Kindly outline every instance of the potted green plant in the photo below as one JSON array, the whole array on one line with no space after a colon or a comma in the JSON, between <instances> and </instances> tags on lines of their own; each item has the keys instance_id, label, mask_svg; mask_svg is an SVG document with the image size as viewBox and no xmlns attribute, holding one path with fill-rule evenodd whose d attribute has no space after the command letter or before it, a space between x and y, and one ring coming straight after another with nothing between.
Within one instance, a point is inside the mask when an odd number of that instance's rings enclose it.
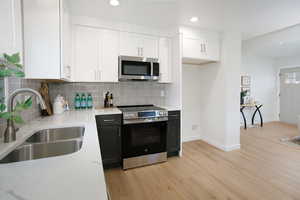
<instances>
[{"instance_id":1,"label":"potted green plant","mask_svg":"<svg viewBox=\"0 0 300 200\"><path fill-rule=\"evenodd\" d=\"M244 97L247 96L248 91L246 90L242 91L241 90L240 97L240 104L243 105L244 103Z\"/></svg>"},{"instance_id":2,"label":"potted green plant","mask_svg":"<svg viewBox=\"0 0 300 200\"><path fill-rule=\"evenodd\" d=\"M0 79L3 79L7 77L14 77L23 78L25 75L23 71L22 66L20 63L20 55L21 54L18 53L10 55L6 54L3 54L0 58ZM7 112L6 110L7 106L5 103L5 97L0 98L0 118L5 119L9 119L17 123L23 123L23 120L21 116L20 117L20 112L23 110L30 108L32 104L32 99L31 97L21 102L17 102L14 108L11 112ZM3 92L4 88L0 88Z\"/></svg>"}]
</instances>

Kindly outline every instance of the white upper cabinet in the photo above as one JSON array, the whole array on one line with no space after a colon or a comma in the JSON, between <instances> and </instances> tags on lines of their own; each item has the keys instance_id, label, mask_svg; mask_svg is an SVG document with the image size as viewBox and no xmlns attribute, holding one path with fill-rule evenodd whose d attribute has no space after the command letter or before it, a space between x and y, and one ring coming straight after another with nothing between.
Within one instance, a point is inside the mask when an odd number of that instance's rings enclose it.
<instances>
[{"instance_id":1,"label":"white upper cabinet","mask_svg":"<svg viewBox=\"0 0 300 200\"><path fill-rule=\"evenodd\" d=\"M143 57L154 58L158 58L158 38L141 34L132 33L126 32L121 32L120 35L120 55L127 56Z\"/></svg>"},{"instance_id":2,"label":"white upper cabinet","mask_svg":"<svg viewBox=\"0 0 300 200\"><path fill-rule=\"evenodd\" d=\"M172 81L172 40L169 38L160 38L159 41L159 54L160 72L160 78L159 82L162 83L171 83Z\"/></svg>"},{"instance_id":3,"label":"white upper cabinet","mask_svg":"<svg viewBox=\"0 0 300 200\"><path fill-rule=\"evenodd\" d=\"M0 52L1 56L4 53L11 54L19 52L23 51L22 50L21 20L21 13L20 0L1 0L0 13L0 19L1 23L0 28Z\"/></svg>"},{"instance_id":4,"label":"white upper cabinet","mask_svg":"<svg viewBox=\"0 0 300 200\"><path fill-rule=\"evenodd\" d=\"M66 0L62 0L61 3L61 9L62 11L60 16L61 18L61 45L61 68L60 66L61 74L61 79L67 80L71 80L72 78L72 71L73 71L71 66L72 64L72 40L71 35L72 37L71 24L71 18L70 14L68 10L68 6Z\"/></svg>"},{"instance_id":5,"label":"white upper cabinet","mask_svg":"<svg viewBox=\"0 0 300 200\"><path fill-rule=\"evenodd\" d=\"M118 66L119 44L119 32L114 31L88 27L82 26L75 26L75 33L74 56L75 70L74 81L79 82L118 82Z\"/></svg>"},{"instance_id":6,"label":"white upper cabinet","mask_svg":"<svg viewBox=\"0 0 300 200\"><path fill-rule=\"evenodd\" d=\"M100 66L100 78L102 82L118 82L118 65L119 47L120 49L119 40L119 32L115 31L107 30L102 30L102 52L103 52L102 56L102 60Z\"/></svg>"},{"instance_id":7,"label":"white upper cabinet","mask_svg":"<svg viewBox=\"0 0 300 200\"><path fill-rule=\"evenodd\" d=\"M207 34L203 36L196 36L198 37L192 36L193 37L183 35L183 63L192 64L202 64L212 62L218 62L220 59L220 41L218 36L214 34L208 35L210 34Z\"/></svg>"},{"instance_id":8,"label":"white upper cabinet","mask_svg":"<svg viewBox=\"0 0 300 200\"><path fill-rule=\"evenodd\" d=\"M71 36L71 34L66 35L63 31L67 30L68 23L69 23L65 1L66 0L45 0L41 1L33 0L23 0L23 4L24 50L24 63L26 78L33 79L63 79L67 80L70 79L71 70L69 53L70 47L64 46L72 43L63 40L68 40ZM66 61L64 60L66 55Z\"/></svg>"},{"instance_id":9,"label":"white upper cabinet","mask_svg":"<svg viewBox=\"0 0 300 200\"><path fill-rule=\"evenodd\" d=\"M74 62L75 66L74 81L79 82L94 82L99 81L99 73L98 69L99 63L99 55L101 54L99 46L100 46L100 32L98 29L86 27L79 26L75 26L75 36L74 41L75 39L74 50Z\"/></svg>"}]
</instances>

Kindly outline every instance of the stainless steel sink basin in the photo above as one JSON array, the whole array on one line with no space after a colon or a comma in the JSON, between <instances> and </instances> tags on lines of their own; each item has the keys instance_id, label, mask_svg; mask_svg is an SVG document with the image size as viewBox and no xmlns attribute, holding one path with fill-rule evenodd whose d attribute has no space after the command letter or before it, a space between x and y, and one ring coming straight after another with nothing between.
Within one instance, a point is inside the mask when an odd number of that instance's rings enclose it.
<instances>
[{"instance_id":1,"label":"stainless steel sink basin","mask_svg":"<svg viewBox=\"0 0 300 200\"><path fill-rule=\"evenodd\" d=\"M27 142L32 143L44 143L48 142L64 140L69 139L79 138L84 136L84 128L82 127L66 127L68 128L64 128L48 129L42 130L37 132L29 138L25 141Z\"/></svg>"},{"instance_id":2,"label":"stainless steel sink basin","mask_svg":"<svg viewBox=\"0 0 300 200\"><path fill-rule=\"evenodd\" d=\"M69 154L76 152L80 150L82 146L84 133L84 127L71 127L69 128L52 129L40 131L36 133L27 140L21 145L14 150L1 160L0 159L0 163L9 163L44 158L57 156Z\"/></svg>"}]
</instances>

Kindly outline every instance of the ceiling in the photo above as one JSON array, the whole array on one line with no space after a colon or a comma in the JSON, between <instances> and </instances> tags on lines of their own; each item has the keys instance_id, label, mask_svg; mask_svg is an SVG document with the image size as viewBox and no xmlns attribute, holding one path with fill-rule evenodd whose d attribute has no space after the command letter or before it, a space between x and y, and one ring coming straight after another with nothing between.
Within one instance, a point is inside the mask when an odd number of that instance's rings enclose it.
<instances>
[{"instance_id":1,"label":"ceiling","mask_svg":"<svg viewBox=\"0 0 300 200\"><path fill-rule=\"evenodd\" d=\"M109 5L109 0L69 0L71 11L73 15L84 16L97 17L109 20L116 20L140 25L144 25L156 27L170 27L180 25L190 25L215 30L219 30L232 29L241 31L243 35L244 40L293 25L300 22L300 0L120 0L121 5L118 7L113 7ZM189 20L192 16L197 16L200 20L196 23L191 23Z\"/></svg>"},{"instance_id":2,"label":"ceiling","mask_svg":"<svg viewBox=\"0 0 300 200\"><path fill-rule=\"evenodd\" d=\"M276 58L290 57L299 56L300 54L300 24L285 29L254 38L243 42L243 47L247 52L261 56L277 59Z\"/></svg>"}]
</instances>

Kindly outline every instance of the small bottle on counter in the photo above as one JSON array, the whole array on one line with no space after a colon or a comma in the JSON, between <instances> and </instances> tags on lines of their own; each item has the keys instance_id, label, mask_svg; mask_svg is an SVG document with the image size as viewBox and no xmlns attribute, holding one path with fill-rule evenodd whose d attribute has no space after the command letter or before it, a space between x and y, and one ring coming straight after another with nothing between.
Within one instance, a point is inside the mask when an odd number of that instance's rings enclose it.
<instances>
[{"instance_id":1,"label":"small bottle on counter","mask_svg":"<svg viewBox=\"0 0 300 200\"><path fill-rule=\"evenodd\" d=\"M87 101L86 97L84 93L83 92L81 96L80 107L82 109L86 109L87 105Z\"/></svg>"},{"instance_id":2,"label":"small bottle on counter","mask_svg":"<svg viewBox=\"0 0 300 200\"><path fill-rule=\"evenodd\" d=\"M109 101L109 106L112 107L113 107L113 94L111 93Z\"/></svg>"},{"instance_id":3,"label":"small bottle on counter","mask_svg":"<svg viewBox=\"0 0 300 200\"><path fill-rule=\"evenodd\" d=\"M109 107L109 93L108 91L105 95L104 104L105 109L106 108Z\"/></svg>"},{"instance_id":4,"label":"small bottle on counter","mask_svg":"<svg viewBox=\"0 0 300 200\"><path fill-rule=\"evenodd\" d=\"M87 99L87 108L89 109L93 108L93 99L91 94L89 92Z\"/></svg>"},{"instance_id":5,"label":"small bottle on counter","mask_svg":"<svg viewBox=\"0 0 300 200\"><path fill-rule=\"evenodd\" d=\"M74 103L75 105L75 109L77 110L81 108L81 102L80 95L77 93L75 97Z\"/></svg>"}]
</instances>

